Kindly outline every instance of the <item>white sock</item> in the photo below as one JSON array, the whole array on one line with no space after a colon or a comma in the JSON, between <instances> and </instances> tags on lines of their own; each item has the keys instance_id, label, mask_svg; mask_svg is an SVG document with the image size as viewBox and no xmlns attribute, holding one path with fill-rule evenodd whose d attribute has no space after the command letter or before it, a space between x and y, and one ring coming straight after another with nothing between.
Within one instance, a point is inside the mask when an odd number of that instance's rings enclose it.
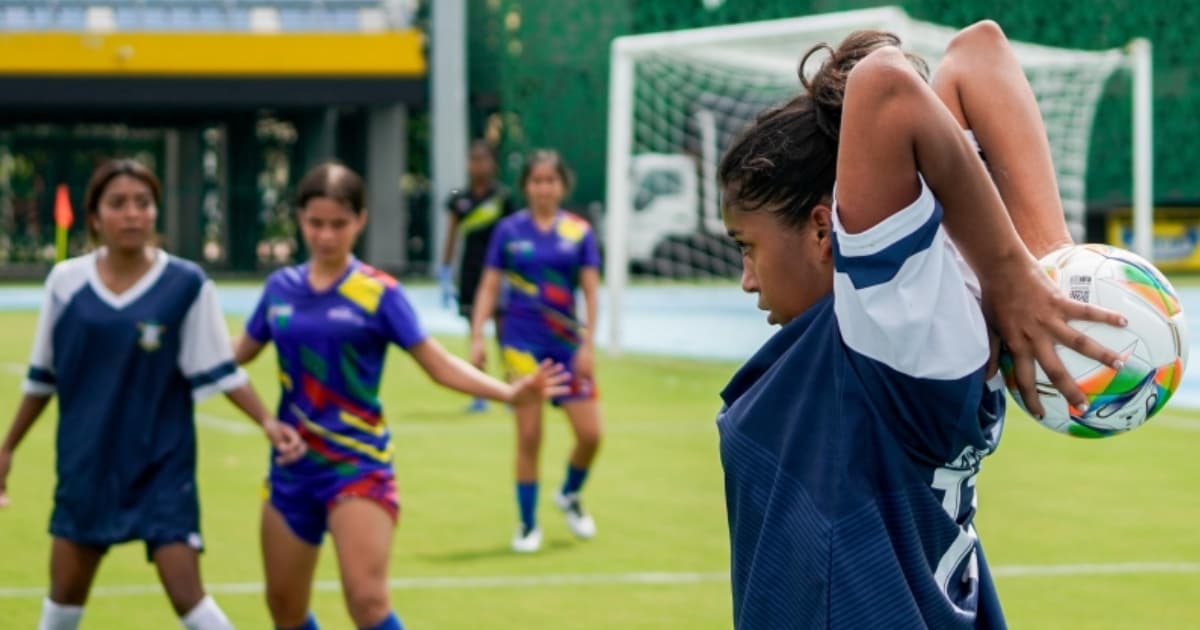
<instances>
[{"instance_id":1,"label":"white sock","mask_svg":"<svg viewBox=\"0 0 1200 630\"><path fill-rule=\"evenodd\" d=\"M181 618L182 625L188 630L234 630L233 626L212 597L206 595L194 608Z\"/></svg>"},{"instance_id":2,"label":"white sock","mask_svg":"<svg viewBox=\"0 0 1200 630\"><path fill-rule=\"evenodd\" d=\"M58 604L45 597L42 614L37 630L74 630L78 628L83 611L83 607L70 605Z\"/></svg>"}]
</instances>

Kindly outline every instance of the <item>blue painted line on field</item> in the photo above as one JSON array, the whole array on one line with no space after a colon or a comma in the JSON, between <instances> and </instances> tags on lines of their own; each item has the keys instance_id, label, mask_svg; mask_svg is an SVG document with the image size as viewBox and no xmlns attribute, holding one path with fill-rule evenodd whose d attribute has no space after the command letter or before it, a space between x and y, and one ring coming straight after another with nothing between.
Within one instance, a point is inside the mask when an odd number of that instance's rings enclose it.
<instances>
[{"instance_id":1,"label":"blue painted line on field","mask_svg":"<svg viewBox=\"0 0 1200 630\"><path fill-rule=\"evenodd\" d=\"M766 324L765 314L756 308L755 299L731 285L701 286L648 286L629 286L625 295L625 311L622 321L623 347L627 352L689 358L739 361L747 359L776 330ZM426 330L436 334L465 335L469 326L454 308L442 308L439 289L433 286L405 287L406 293ZM252 287L217 287L223 309L230 315L248 316L257 302L260 289ZM1190 355L1195 362L1200 353L1200 288L1185 287L1178 290L1192 336ZM13 288L0 287L0 311L37 310L41 304L41 289L29 287ZM1172 401L1172 406L1200 409L1200 367L1193 366L1186 373ZM602 347L608 344L608 320L607 301L602 294L598 341Z\"/></svg>"}]
</instances>

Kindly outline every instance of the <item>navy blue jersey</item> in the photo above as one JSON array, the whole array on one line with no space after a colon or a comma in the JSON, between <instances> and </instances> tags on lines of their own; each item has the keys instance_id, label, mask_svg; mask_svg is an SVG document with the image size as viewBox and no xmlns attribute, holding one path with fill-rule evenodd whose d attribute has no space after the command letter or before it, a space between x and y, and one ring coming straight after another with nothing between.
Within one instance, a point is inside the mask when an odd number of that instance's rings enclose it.
<instances>
[{"instance_id":1,"label":"navy blue jersey","mask_svg":"<svg viewBox=\"0 0 1200 630\"><path fill-rule=\"evenodd\" d=\"M152 541L199 535L195 479L195 434L192 401L217 391L227 391L248 382L245 373L235 366L227 331L212 284L197 266L159 251L154 265L134 286L117 296L99 280L94 253L57 264L48 276L24 392L36 395L58 395L60 413L56 440L57 478L51 533L82 543L104 545L136 539Z\"/></svg>"},{"instance_id":2,"label":"navy blue jersey","mask_svg":"<svg viewBox=\"0 0 1200 630\"><path fill-rule=\"evenodd\" d=\"M774 335L734 377L722 394L725 405L718 420L732 550L732 579L735 626L741 629L818 628L998 628L1005 624L973 524L976 476L983 458L994 451L1001 433L1004 405L1002 381L984 379L989 340L971 275L941 228L941 208L925 185L918 201L863 233L847 234L834 214L834 290Z\"/></svg>"}]
</instances>

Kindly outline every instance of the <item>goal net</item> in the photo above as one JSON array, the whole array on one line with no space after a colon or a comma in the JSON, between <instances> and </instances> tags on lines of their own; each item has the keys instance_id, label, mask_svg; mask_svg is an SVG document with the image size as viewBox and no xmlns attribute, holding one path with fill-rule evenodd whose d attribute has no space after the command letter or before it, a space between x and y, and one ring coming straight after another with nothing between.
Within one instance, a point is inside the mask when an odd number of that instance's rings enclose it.
<instances>
[{"instance_id":1,"label":"goal net","mask_svg":"<svg viewBox=\"0 0 1200 630\"><path fill-rule=\"evenodd\" d=\"M630 276L656 281L709 279L727 284L737 278L742 264L737 250L723 232L716 172L720 156L733 138L765 108L786 100L801 90L796 72L801 55L815 43L836 44L852 31L871 28L897 32L906 48L924 56L933 72L956 29L914 20L898 8L882 8L617 38L612 45L610 89L605 232L610 348L620 351L623 304ZM1134 72L1134 91L1144 90L1144 100L1135 99L1135 116L1148 105L1148 44L1141 40L1127 50L1084 51L1013 42L1037 98L1048 133L1067 221L1077 240L1083 237L1088 149L1094 115L1107 80L1122 68ZM1148 216L1149 124L1134 124L1135 171L1145 170L1145 181L1135 176L1135 199L1144 197L1141 212ZM1148 237L1148 219L1141 222Z\"/></svg>"}]
</instances>

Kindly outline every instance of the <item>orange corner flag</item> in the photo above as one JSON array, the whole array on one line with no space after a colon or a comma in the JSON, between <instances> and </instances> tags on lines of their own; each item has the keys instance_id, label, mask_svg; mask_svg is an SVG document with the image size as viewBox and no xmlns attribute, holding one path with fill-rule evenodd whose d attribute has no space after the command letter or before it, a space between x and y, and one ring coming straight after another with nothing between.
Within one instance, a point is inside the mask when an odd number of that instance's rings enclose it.
<instances>
[{"instance_id":1,"label":"orange corner flag","mask_svg":"<svg viewBox=\"0 0 1200 630\"><path fill-rule=\"evenodd\" d=\"M54 209L54 218L56 226L62 228L69 228L73 223L73 213L70 202L67 184L60 184L57 186Z\"/></svg>"}]
</instances>

